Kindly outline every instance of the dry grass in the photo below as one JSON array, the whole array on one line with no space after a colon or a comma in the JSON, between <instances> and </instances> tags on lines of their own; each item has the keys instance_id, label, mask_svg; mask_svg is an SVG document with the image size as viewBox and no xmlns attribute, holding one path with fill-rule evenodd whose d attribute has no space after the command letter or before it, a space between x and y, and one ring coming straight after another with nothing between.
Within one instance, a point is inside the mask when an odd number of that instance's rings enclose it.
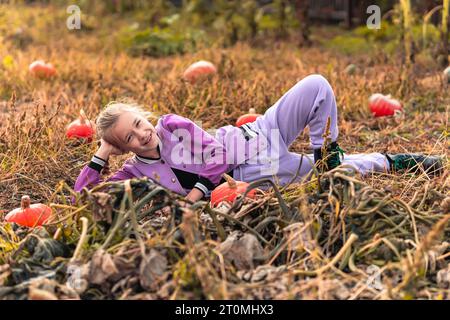
<instances>
[{"instance_id":1,"label":"dry grass","mask_svg":"<svg viewBox=\"0 0 450 320\"><path fill-rule=\"evenodd\" d=\"M438 66L426 56L419 56L405 83L400 83L402 71L397 59L376 51L371 55L347 57L318 46L301 50L287 42L253 46L243 43L227 49L205 48L194 54L157 59L129 57L115 47L113 30L109 41L101 30L77 34L63 30L53 31L47 25L48 38L41 41L43 30L30 30L36 41L26 48L18 49L6 40L0 47L0 57L12 55L14 65L0 69L0 191L0 215L18 206L21 195L28 194L37 202L53 203L59 221L47 229L52 235L58 226L63 232L62 238L72 252L79 241L81 230L79 217L89 217L89 243L76 252L81 264L91 262L90 268L101 273L98 261L107 261L118 270L102 271L110 277L103 285L88 277L90 288L83 292L73 292L64 285L68 277L59 274L53 284L39 283L37 288L20 287L18 278L11 279L8 265L21 264L31 254L22 248L28 232L14 234L6 224L1 224L0 261L0 296L22 298L41 289L60 297L105 298L336 298L340 299L379 298L449 298L448 283L436 281L439 268L444 270L449 261L448 248L441 238L439 251L425 240L427 252L434 252L434 266L426 254L418 255L422 240L450 234L448 227L431 228L440 219L449 219L439 202L450 192L448 162L444 175L433 179L425 175L379 174L351 181L332 174L322 180L341 181L329 193L318 193L315 185L294 185L283 191L283 197L296 218L290 221L280 209L280 202L273 193L261 194L257 202L224 214L219 212L216 223L209 221L198 225L196 221L208 212L215 221L215 215L201 203L182 214L174 194L162 196L173 206L174 218L156 215L135 221L133 207L123 193L116 198L131 221L122 220L126 230L112 238L113 246L104 246L105 252L97 250L109 234L92 214L98 214L99 208L93 205L96 193L85 194L74 207L65 202L76 177L96 149L97 144L78 144L64 139L65 126L76 117L80 107L93 119L108 101L129 97L158 114L176 113L201 122L206 129L233 123L237 117L251 107L262 113L301 78L312 73L320 73L328 79L335 91L339 108L340 144L348 152L421 152L449 156L448 127L450 99ZM243 271L229 263L217 249L217 234L220 228L228 235L235 229L244 230L251 225L268 243L262 243L265 258L255 259L264 265L255 271ZM400 117L373 119L367 109L367 97L374 92L391 93L404 102L406 113ZM197 59L210 60L219 66L219 75L198 85L187 84L179 79L185 67ZM39 58L51 61L58 69L58 76L51 80L32 79L27 71L28 63ZM366 285L368 274L365 268L373 263L383 267L385 291L378 291ZM147 264L164 264L167 258L168 271L149 284L143 280ZM292 248L283 245L292 241L282 235L286 225L301 229L302 240ZM360 236L338 260L339 265L329 263L355 231ZM303 133L292 149L301 152L307 151L307 134ZM350 61L360 67L355 75L345 74L344 69ZM59 258L48 265L69 267L70 253L67 259ZM262 217L271 212L279 219L260 226ZM175 232L182 232L186 244L181 244L172 239ZM371 216L360 213L378 206L380 202L385 204ZM398 274L405 276L405 282L389 283ZM150 199L145 208L160 204L162 199ZM360 207L365 195L374 200ZM120 165L123 158L113 160L112 169ZM389 251L389 242L396 241L395 250ZM351 183L361 186L351 193ZM358 261L352 267L349 261L351 256ZM391 221L382 214L392 213ZM319 225L328 230L318 232ZM138 275L131 271L139 266ZM23 17L34 14L26 11Z\"/></svg>"}]
</instances>

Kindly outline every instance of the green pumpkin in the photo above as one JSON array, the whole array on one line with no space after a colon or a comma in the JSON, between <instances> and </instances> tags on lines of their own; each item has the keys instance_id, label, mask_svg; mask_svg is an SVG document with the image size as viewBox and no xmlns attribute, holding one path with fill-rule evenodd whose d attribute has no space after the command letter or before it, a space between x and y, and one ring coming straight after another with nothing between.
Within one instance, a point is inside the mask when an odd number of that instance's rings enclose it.
<instances>
[{"instance_id":1,"label":"green pumpkin","mask_svg":"<svg viewBox=\"0 0 450 320\"><path fill-rule=\"evenodd\" d=\"M352 75L356 72L357 68L355 64L350 64L345 68L345 72L349 75Z\"/></svg>"}]
</instances>

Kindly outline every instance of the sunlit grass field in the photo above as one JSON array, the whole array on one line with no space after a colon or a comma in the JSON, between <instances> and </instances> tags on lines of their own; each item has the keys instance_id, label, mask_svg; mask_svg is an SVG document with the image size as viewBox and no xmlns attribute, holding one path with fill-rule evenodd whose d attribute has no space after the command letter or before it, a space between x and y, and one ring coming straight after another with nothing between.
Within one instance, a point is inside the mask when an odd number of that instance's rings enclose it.
<instances>
[{"instance_id":1,"label":"sunlit grass field","mask_svg":"<svg viewBox=\"0 0 450 320\"><path fill-rule=\"evenodd\" d=\"M47 230L52 235L59 227L64 235L60 239L73 251L80 238L80 216L89 218L89 238L83 247L79 265L95 260L92 255L109 255L118 270L109 286L86 278L90 285L82 292L66 289L66 278L61 274L54 280L60 287L50 293L56 297L107 298L341 298L450 298L448 284L437 281L437 272L449 265L448 246L449 227L437 224L450 216L442 201L449 195L449 88L436 61L425 54L419 54L406 79L401 79L403 70L398 56L375 46L367 52L348 54L328 45L335 27L316 26L313 30L313 47L299 49L291 38L281 41L270 39L253 44L242 42L228 48L212 45L191 53L158 58L130 56L120 44L120 28L130 23L127 17L108 16L100 20L89 17L90 28L69 31L65 26L66 12L50 7L14 7L2 5L0 16L1 39L0 54L0 217L20 205L21 195L29 194L33 202L52 203L58 216ZM61 199L71 196L70 189L83 166L87 164L98 146L97 141L84 144L65 138L66 125L77 118L80 108L93 120L108 101L130 99L158 115L176 113L201 123L205 130L231 124L251 107L261 114L299 80L312 73L318 73L327 78L335 92L339 112L340 146L348 153L377 152L408 152L444 155L446 168L440 177L429 177L425 174L379 174L355 178L372 192L343 203L331 199L331 194L320 197L314 185L292 185L282 191L285 201L300 212L296 221L260 225L256 230L268 240L262 246L266 259L258 260L265 268L256 269L266 275L259 280L250 280L258 272L241 270L216 255L217 223L206 229L191 222L207 213L202 207L191 211L192 216L184 217L180 229L188 240L189 231L203 233L202 242L170 243L171 230L161 229L147 217L139 221L147 253L156 250L167 256L165 275L150 285L143 281L139 239L126 233L115 238L115 243L102 253L98 251L106 232L92 218L93 207L83 205L87 198L72 206ZM27 231L14 235L7 223L0 223L0 286L14 286L28 279L24 275L12 277L7 265L13 266L31 254L22 247ZM399 206L369 219L387 221L385 227L371 228L363 224L360 229L351 226L351 209L362 211L374 209L379 202L366 202L364 207L357 207L366 197L391 202ZM368 96L377 92L391 95L403 102L405 113L394 117L374 118L368 108ZM218 74L197 84L186 83L181 77L186 67L198 60L209 60L218 67ZM312 232L311 245L284 246L280 241L287 225ZM28 65L37 58L51 62L57 69L56 77L45 80L34 78L28 73ZM386 269L385 284L391 289L380 292L366 285L366 267L374 264ZM253 215L279 210L279 201L273 192L267 192L255 203L245 204ZM308 153L308 135L305 131L292 147L293 151ZM221 218L226 234L238 229L245 231L245 226ZM26 298L30 290L0 291L6 297ZM360 236L344 253L339 250L354 231ZM45 270L69 263L70 256L45 264ZM111 160L111 171L119 167L128 154ZM349 63L358 66L354 75L344 71ZM137 275L124 270L124 266L138 268ZM402 274L398 283L389 282L395 274ZM320 221L324 230L314 236ZM242 218L243 223L258 225L261 221L250 222ZM337 254L339 259L328 265ZM37 284L36 288L44 289L45 285ZM348 262L353 253L353 266ZM322 271L309 273L303 269Z\"/></svg>"}]
</instances>

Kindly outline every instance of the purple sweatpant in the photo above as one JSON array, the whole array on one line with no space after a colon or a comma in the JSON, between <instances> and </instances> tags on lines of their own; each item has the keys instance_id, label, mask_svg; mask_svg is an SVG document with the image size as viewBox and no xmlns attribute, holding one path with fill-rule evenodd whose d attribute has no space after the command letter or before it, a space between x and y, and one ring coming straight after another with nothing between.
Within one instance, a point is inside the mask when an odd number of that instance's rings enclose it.
<instances>
[{"instance_id":1,"label":"purple sweatpant","mask_svg":"<svg viewBox=\"0 0 450 320\"><path fill-rule=\"evenodd\" d=\"M331 138L333 142L338 138L337 115L337 108L334 93L328 81L322 75L310 75L301 80L289 90L272 106L266 111L264 115L248 126L254 130L265 136L269 143L269 147L256 163L249 161L237 167L234 171L234 178L248 182L263 178L270 178L282 185L290 182L299 169L296 181L300 180L312 169L314 158L312 154L303 156L297 153L289 152L288 148L304 129L309 125L310 144L313 149L320 148L324 141L323 135L328 117L331 117ZM386 157L378 152L377 153L363 154L344 155L343 164L350 165L362 174L366 174L373 171L386 171L389 166Z\"/></svg>"}]
</instances>

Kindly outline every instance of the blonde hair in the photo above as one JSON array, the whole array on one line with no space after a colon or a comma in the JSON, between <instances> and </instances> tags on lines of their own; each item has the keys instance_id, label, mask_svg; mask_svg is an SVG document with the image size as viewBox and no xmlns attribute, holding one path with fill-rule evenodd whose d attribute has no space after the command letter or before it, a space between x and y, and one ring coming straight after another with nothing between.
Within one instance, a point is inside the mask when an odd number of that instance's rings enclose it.
<instances>
[{"instance_id":1,"label":"blonde hair","mask_svg":"<svg viewBox=\"0 0 450 320\"><path fill-rule=\"evenodd\" d=\"M141 115L149 120L153 120L158 119L156 115L149 111L145 111L142 106L132 102L123 102L113 101L108 103L98 116L96 120L96 128L97 134L99 138L104 138L109 129L113 127L120 115L126 112L132 112L137 113Z\"/></svg>"}]
</instances>

